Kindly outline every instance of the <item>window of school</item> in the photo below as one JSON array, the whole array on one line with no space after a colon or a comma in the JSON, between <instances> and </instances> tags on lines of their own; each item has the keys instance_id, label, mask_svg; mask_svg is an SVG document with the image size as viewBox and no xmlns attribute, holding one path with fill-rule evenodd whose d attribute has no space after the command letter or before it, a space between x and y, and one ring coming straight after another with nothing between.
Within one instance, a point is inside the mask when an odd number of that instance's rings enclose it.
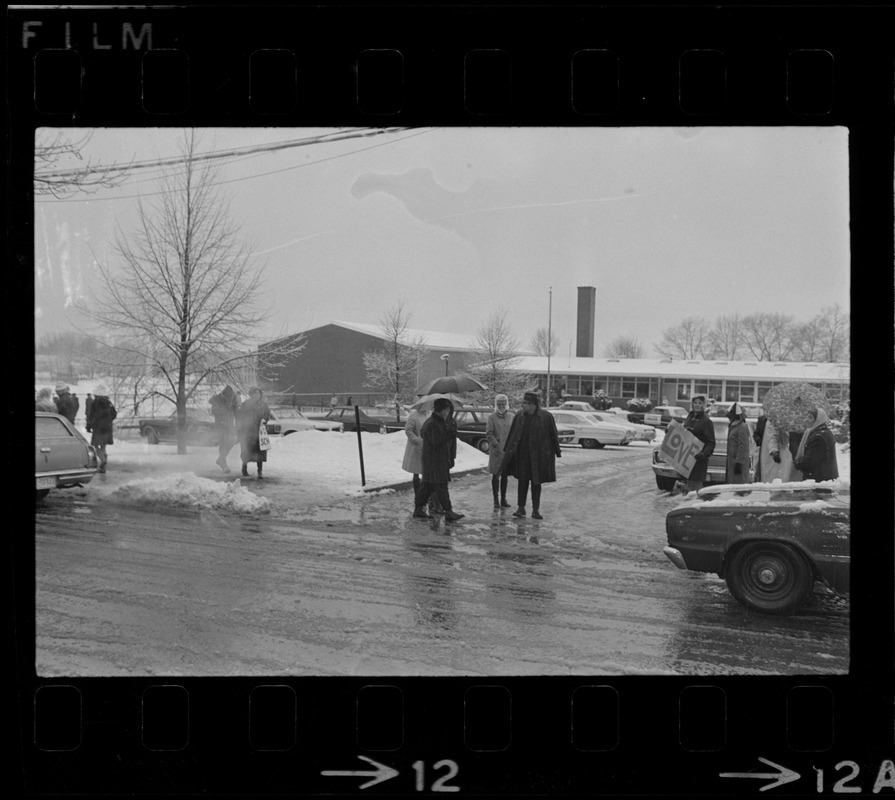
<instances>
[{"instance_id":1,"label":"window of school","mask_svg":"<svg viewBox=\"0 0 895 800\"><path fill-rule=\"evenodd\" d=\"M759 382L758 387L757 402L764 402L764 398L767 393L775 384L771 382Z\"/></svg>"},{"instance_id":2,"label":"window of school","mask_svg":"<svg viewBox=\"0 0 895 800\"><path fill-rule=\"evenodd\" d=\"M607 381L607 388L606 393L611 397L622 397L622 382L616 378L609 378Z\"/></svg>"}]
</instances>

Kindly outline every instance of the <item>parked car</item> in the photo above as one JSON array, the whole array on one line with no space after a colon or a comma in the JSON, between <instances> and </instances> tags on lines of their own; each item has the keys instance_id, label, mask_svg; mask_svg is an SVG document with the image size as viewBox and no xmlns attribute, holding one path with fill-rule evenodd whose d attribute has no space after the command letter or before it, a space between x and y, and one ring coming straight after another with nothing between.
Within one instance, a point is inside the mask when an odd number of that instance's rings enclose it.
<instances>
[{"instance_id":1,"label":"parked car","mask_svg":"<svg viewBox=\"0 0 895 800\"><path fill-rule=\"evenodd\" d=\"M336 406L325 414L312 416L311 420L322 420L342 424L344 432L357 432L357 423L354 406ZM379 416L382 410L365 407L359 408L360 427L362 431L380 433L388 433L387 417ZM403 424L399 427L403 431ZM391 421L394 423L394 416ZM397 431L398 426L394 426Z\"/></svg>"},{"instance_id":2,"label":"parked car","mask_svg":"<svg viewBox=\"0 0 895 800\"><path fill-rule=\"evenodd\" d=\"M186 407L186 438L187 444L197 446L217 446L218 438L213 416L206 409L197 407ZM154 445L163 442L177 442L177 417L176 412L166 417L138 418L138 427L140 435L146 438L148 444Z\"/></svg>"},{"instance_id":3,"label":"parked car","mask_svg":"<svg viewBox=\"0 0 895 800\"><path fill-rule=\"evenodd\" d=\"M297 431L311 430L330 431L343 431L343 422L321 419L311 419L307 417L297 408L290 406L276 406L271 408L271 417L266 426L269 434L286 436Z\"/></svg>"},{"instance_id":4,"label":"parked car","mask_svg":"<svg viewBox=\"0 0 895 800\"><path fill-rule=\"evenodd\" d=\"M628 421L619 416L602 412L590 412L590 415L598 421L620 426L631 431L632 435L631 441L641 441L652 442L656 437L656 428L649 425L633 423Z\"/></svg>"},{"instance_id":5,"label":"parked car","mask_svg":"<svg viewBox=\"0 0 895 800\"><path fill-rule=\"evenodd\" d=\"M457 433L458 439L478 449L484 453L488 453L490 449L490 444L485 436L487 420L494 411L492 407L464 407L455 411L453 417L458 429ZM574 431L570 429L562 429L558 426L557 432L560 444L568 444L572 442L574 437ZM520 411L516 413L524 413Z\"/></svg>"},{"instance_id":6,"label":"parked car","mask_svg":"<svg viewBox=\"0 0 895 800\"><path fill-rule=\"evenodd\" d=\"M735 485L705 488L666 516L667 545L662 551L679 569L715 573L725 579L732 596L749 609L770 614L792 613L802 604L818 580L839 594L849 593L850 567L850 491L846 482L832 481L824 483L803 482L775 484Z\"/></svg>"},{"instance_id":7,"label":"parked car","mask_svg":"<svg viewBox=\"0 0 895 800\"><path fill-rule=\"evenodd\" d=\"M671 421L683 422L689 412L681 406L656 406L648 412L629 412L627 416L629 422L640 424L646 424L665 430Z\"/></svg>"},{"instance_id":8,"label":"parked car","mask_svg":"<svg viewBox=\"0 0 895 800\"><path fill-rule=\"evenodd\" d=\"M596 407L589 402L579 401L571 401L567 400L558 407L559 410L571 410L589 412L593 412L597 411Z\"/></svg>"},{"instance_id":9,"label":"parked car","mask_svg":"<svg viewBox=\"0 0 895 800\"><path fill-rule=\"evenodd\" d=\"M727 483L726 468L726 451L729 421L726 417L710 417L713 424L716 443L713 454L709 457L705 485ZM665 492L674 490L676 482L683 479L671 465L665 462L660 449L661 445L656 443L653 448L651 465L655 476L657 487ZM749 481L754 476L754 467L758 454L753 437L755 421L747 419L746 423L749 427L750 435L750 470Z\"/></svg>"},{"instance_id":10,"label":"parked car","mask_svg":"<svg viewBox=\"0 0 895 800\"><path fill-rule=\"evenodd\" d=\"M553 414L558 427L571 429L574 435L570 443L578 443L584 448L602 448L607 445L625 445L633 439L633 432L616 424L599 421L593 417L596 412L586 412L557 409L550 409L549 413Z\"/></svg>"},{"instance_id":11,"label":"parked car","mask_svg":"<svg viewBox=\"0 0 895 800\"><path fill-rule=\"evenodd\" d=\"M707 413L711 416L717 416L719 417L726 416L734 401L725 402L723 401L712 401L707 408ZM763 407L761 403L747 402L736 401L743 409L748 419L753 419L757 420L760 416Z\"/></svg>"},{"instance_id":12,"label":"parked car","mask_svg":"<svg viewBox=\"0 0 895 800\"><path fill-rule=\"evenodd\" d=\"M47 412L35 412L35 466L36 500L43 499L53 488L64 488L83 485L91 481L98 469L98 458L95 450L78 430L65 418L60 415Z\"/></svg>"}]
</instances>

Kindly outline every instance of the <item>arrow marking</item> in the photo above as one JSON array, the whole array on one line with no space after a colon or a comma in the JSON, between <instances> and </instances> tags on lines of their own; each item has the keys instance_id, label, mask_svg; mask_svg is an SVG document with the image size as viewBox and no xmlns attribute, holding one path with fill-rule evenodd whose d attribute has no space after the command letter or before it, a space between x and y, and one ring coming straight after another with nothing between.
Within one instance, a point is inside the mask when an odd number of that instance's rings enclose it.
<instances>
[{"instance_id":1,"label":"arrow marking","mask_svg":"<svg viewBox=\"0 0 895 800\"><path fill-rule=\"evenodd\" d=\"M379 783L393 778L399 775L399 771L377 762L370 758L362 756L357 757L367 762L377 768L373 771L365 770L354 771L342 770L327 770L321 771L321 775L326 776L344 776L348 777L357 776L372 776L372 779L359 786L360 789L364 789Z\"/></svg>"},{"instance_id":2,"label":"arrow marking","mask_svg":"<svg viewBox=\"0 0 895 800\"><path fill-rule=\"evenodd\" d=\"M796 780L800 778L800 774L783 766L764 758L759 757L758 760L778 771L777 772L763 773L756 772L736 773L720 773L720 777L733 778L747 778L774 779L772 783L760 787L759 791L764 791Z\"/></svg>"}]
</instances>

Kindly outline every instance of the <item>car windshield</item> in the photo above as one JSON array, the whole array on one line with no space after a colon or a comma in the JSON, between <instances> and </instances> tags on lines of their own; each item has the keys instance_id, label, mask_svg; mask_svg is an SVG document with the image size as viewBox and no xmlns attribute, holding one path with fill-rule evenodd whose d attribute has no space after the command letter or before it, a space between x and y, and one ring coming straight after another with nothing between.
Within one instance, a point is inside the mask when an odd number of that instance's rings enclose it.
<instances>
[{"instance_id":1,"label":"car windshield","mask_svg":"<svg viewBox=\"0 0 895 800\"><path fill-rule=\"evenodd\" d=\"M277 407L270 410L274 419L303 419L304 416L299 409L292 407Z\"/></svg>"}]
</instances>

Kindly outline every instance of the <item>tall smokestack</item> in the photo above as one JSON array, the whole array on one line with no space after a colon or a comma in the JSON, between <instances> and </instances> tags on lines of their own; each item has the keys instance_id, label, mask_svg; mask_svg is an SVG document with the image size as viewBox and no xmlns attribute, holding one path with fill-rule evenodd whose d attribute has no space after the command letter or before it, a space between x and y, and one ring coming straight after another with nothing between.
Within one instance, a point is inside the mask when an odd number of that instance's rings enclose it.
<instances>
[{"instance_id":1,"label":"tall smokestack","mask_svg":"<svg viewBox=\"0 0 895 800\"><path fill-rule=\"evenodd\" d=\"M595 294L595 287L590 286L586 287L578 287L577 335L576 346L576 357L593 357L594 353Z\"/></svg>"}]
</instances>

